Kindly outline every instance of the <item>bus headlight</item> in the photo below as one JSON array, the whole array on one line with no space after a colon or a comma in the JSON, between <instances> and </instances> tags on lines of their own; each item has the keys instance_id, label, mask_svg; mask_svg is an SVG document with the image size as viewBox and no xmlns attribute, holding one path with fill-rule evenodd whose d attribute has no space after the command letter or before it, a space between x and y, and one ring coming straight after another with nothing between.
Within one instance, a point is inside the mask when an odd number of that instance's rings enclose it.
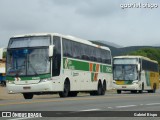
<instances>
[{"instance_id":1,"label":"bus headlight","mask_svg":"<svg viewBox=\"0 0 160 120\"><path fill-rule=\"evenodd\" d=\"M116 81L113 81L113 84L116 84Z\"/></svg>"},{"instance_id":2,"label":"bus headlight","mask_svg":"<svg viewBox=\"0 0 160 120\"><path fill-rule=\"evenodd\" d=\"M131 83L135 84L138 84L138 80L134 81Z\"/></svg>"}]
</instances>

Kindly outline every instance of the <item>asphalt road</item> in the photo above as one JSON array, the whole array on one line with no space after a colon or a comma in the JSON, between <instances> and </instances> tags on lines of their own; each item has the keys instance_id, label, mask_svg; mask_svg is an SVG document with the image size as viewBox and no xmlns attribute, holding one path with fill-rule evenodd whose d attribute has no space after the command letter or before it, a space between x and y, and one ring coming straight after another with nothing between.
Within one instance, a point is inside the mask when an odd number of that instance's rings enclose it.
<instances>
[{"instance_id":1,"label":"asphalt road","mask_svg":"<svg viewBox=\"0 0 160 120\"><path fill-rule=\"evenodd\" d=\"M156 117L157 113L157 111L160 111L160 90L159 90L155 93L148 93L138 94L125 93L119 94L113 93L115 92L108 93L107 92L105 96L90 96L87 94L83 94L77 97L61 98L57 96L48 96L36 98L34 98L31 100L18 99L6 100L1 100L0 103L0 111L4 112L6 111L10 112L11 111L22 113L25 111L30 111L35 112L40 114L37 115L42 115L42 117L46 114L42 112L44 111L48 111L49 112L45 112L50 116L55 116L54 119L64 119L68 120L73 119L83 119L87 117L88 120L100 119L106 120L106 118L109 119L116 119L116 117L121 120L127 120L127 114L125 118L122 116L126 113L136 117L130 117L130 120L135 119L140 117L137 115L141 115L140 119L149 119L154 115L156 120L160 119ZM43 119L45 118L18 118L15 116L18 114L14 114L14 118L2 118L2 119L13 120L30 119L39 120ZM149 114L151 116L149 117L145 117L144 118L145 114ZM53 118L50 117L44 119L52 120ZM127 111L135 111L133 112L129 112ZM79 118L82 116L84 118ZM144 111L148 111L149 112L144 112Z\"/></svg>"}]
</instances>

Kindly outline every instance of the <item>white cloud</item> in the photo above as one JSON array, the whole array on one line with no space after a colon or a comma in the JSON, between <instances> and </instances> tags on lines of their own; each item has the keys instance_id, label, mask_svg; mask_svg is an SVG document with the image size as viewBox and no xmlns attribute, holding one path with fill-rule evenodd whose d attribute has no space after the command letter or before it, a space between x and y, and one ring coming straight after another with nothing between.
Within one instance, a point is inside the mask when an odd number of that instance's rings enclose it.
<instances>
[{"instance_id":1,"label":"white cloud","mask_svg":"<svg viewBox=\"0 0 160 120\"><path fill-rule=\"evenodd\" d=\"M64 34L68 34L82 38L86 39L95 40L105 40L126 46L137 45L150 45L159 43L160 36L159 32L160 26L159 22L160 16L159 12L160 8L160 2L156 0L151 1L137 0L132 1L126 0L121 0L117 2L110 0L13 0L0 0L0 42L0 47L7 45L8 39L12 36L16 34L22 34L36 32L58 32ZM158 3L159 5L158 9L138 9L134 8L126 9L124 10L120 8L120 4L125 3L138 3L138 2Z\"/></svg>"}]
</instances>

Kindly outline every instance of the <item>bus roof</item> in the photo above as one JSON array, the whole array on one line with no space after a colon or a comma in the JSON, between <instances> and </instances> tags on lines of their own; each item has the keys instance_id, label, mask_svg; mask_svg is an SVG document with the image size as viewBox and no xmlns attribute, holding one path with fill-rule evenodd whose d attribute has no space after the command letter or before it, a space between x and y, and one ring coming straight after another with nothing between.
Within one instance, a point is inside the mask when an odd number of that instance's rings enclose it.
<instances>
[{"instance_id":1,"label":"bus roof","mask_svg":"<svg viewBox=\"0 0 160 120\"><path fill-rule=\"evenodd\" d=\"M153 60L152 60L149 58L142 56L131 55L128 55L124 56L116 56L112 58L139 58L153 62L158 63L157 61Z\"/></svg>"},{"instance_id":2,"label":"bus roof","mask_svg":"<svg viewBox=\"0 0 160 120\"><path fill-rule=\"evenodd\" d=\"M95 47L96 47L110 51L110 49L108 47L97 45L88 40L86 40L79 38L69 35L64 35L57 33L33 33L31 34L26 34L13 36L12 38L18 37L22 37L35 36L44 36L48 35L55 36L61 36L63 38L70 39L70 40L85 44Z\"/></svg>"}]
</instances>

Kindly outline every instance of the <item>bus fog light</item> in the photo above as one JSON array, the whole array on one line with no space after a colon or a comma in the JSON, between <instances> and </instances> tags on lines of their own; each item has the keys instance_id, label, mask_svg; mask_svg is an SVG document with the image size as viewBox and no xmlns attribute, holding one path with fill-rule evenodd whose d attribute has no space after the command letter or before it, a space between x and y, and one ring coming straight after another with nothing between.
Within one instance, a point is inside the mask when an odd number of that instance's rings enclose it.
<instances>
[{"instance_id":1,"label":"bus fog light","mask_svg":"<svg viewBox=\"0 0 160 120\"><path fill-rule=\"evenodd\" d=\"M135 81L131 82L134 84L138 84L138 81L137 80Z\"/></svg>"},{"instance_id":2,"label":"bus fog light","mask_svg":"<svg viewBox=\"0 0 160 120\"><path fill-rule=\"evenodd\" d=\"M9 93L13 93L13 91L9 91Z\"/></svg>"}]
</instances>

